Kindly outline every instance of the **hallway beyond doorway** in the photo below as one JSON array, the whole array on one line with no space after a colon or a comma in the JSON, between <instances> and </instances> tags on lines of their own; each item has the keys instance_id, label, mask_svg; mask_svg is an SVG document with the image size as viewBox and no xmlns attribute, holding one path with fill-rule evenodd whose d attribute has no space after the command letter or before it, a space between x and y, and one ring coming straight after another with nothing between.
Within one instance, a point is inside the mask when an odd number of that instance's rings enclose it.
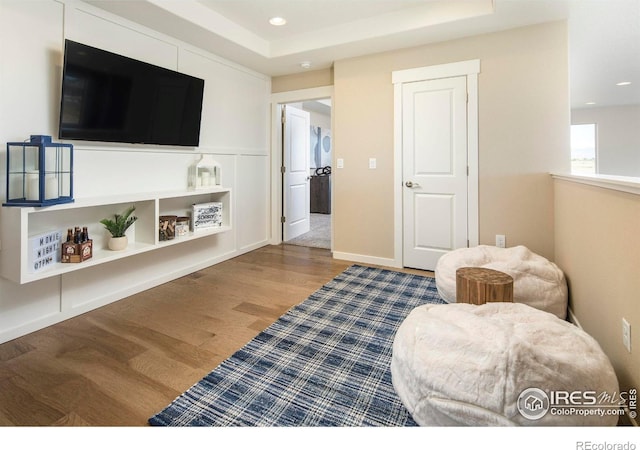
<instances>
[{"instance_id":1,"label":"hallway beyond doorway","mask_svg":"<svg viewBox=\"0 0 640 450\"><path fill-rule=\"evenodd\" d=\"M310 231L286 242L286 244L326 249L331 249L331 215L327 214L311 213L310 227Z\"/></svg>"}]
</instances>

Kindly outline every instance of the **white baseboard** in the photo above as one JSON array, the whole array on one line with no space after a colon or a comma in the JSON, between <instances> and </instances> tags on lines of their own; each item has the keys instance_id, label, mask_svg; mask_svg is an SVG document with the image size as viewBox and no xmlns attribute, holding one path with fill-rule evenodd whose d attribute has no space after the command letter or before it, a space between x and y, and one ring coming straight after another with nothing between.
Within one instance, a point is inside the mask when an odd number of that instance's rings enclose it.
<instances>
[{"instance_id":1,"label":"white baseboard","mask_svg":"<svg viewBox=\"0 0 640 450\"><path fill-rule=\"evenodd\" d=\"M264 240L256 243L241 247L239 249L238 255L250 252L271 244L269 240L267 239Z\"/></svg>"},{"instance_id":2,"label":"white baseboard","mask_svg":"<svg viewBox=\"0 0 640 450\"><path fill-rule=\"evenodd\" d=\"M401 268L402 266L397 263L394 259L390 258L385 258L363 255L341 252L337 252L333 251L333 258L336 259L350 261L357 263L369 264L374 265L390 267Z\"/></svg>"}]
</instances>

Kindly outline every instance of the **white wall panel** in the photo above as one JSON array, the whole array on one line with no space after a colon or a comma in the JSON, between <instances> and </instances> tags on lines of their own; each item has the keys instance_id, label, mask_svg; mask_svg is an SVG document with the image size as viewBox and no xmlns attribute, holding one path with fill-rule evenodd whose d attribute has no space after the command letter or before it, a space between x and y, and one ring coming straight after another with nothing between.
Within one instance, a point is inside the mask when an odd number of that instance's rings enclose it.
<instances>
[{"instance_id":1,"label":"white wall panel","mask_svg":"<svg viewBox=\"0 0 640 450\"><path fill-rule=\"evenodd\" d=\"M238 249L244 249L266 244L270 234L269 227L269 198L270 190L265 188L269 183L269 156L262 156L245 155L238 157L237 172L238 183L234 191L237 215L233 226L238 230Z\"/></svg>"},{"instance_id":2,"label":"white wall panel","mask_svg":"<svg viewBox=\"0 0 640 450\"><path fill-rule=\"evenodd\" d=\"M6 150L4 143L8 141L21 141L29 138L30 134L51 134L55 130L59 100L59 84L61 77L62 53L60 39L63 21L63 4L51 1L28 2L17 0L2 0L0 4L0 143L0 181L3 202L6 196L4 191L6 172ZM0 343L40 327L58 313L60 300L59 279L47 280L27 286L20 286L0 278Z\"/></svg>"},{"instance_id":3,"label":"white wall panel","mask_svg":"<svg viewBox=\"0 0 640 450\"><path fill-rule=\"evenodd\" d=\"M0 0L0 138L2 142L27 139L30 134L48 134L57 137L63 45L66 38L205 79L205 92L200 148L75 142L74 195L77 199L140 192L187 189L187 167L198 159L199 152L213 153L222 169L221 184L232 189L232 230L218 235L176 245L25 285L17 285L0 278L0 343L182 275L216 263L266 244L269 233L269 162L268 137L270 86L269 78L225 61L220 58L82 3L62 0ZM0 147L1 178L4 186L5 149Z\"/></svg>"},{"instance_id":4,"label":"white wall panel","mask_svg":"<svg viewBox=\"0 0 640 450\"><path fill-rule=\"evenodd\" d=\"M82 146L76 146L74 154L74 197L79 198L113 195L135 192L150 192L186 189L188 167L200 158L194 153L180 153L168 151L138 151L123 149L104 150L88 149Z\"/></svg>"},{"instance_id":5,"label":"white wall panel","mask_svg":"<svg viewBox=\"0 0 640 450\"><path fill-rule=\"evenodd\" d=\"M108 14L104 12L94 12L93 8L82 4L77 5L70 4L67 9L65 28L65 38L125 56L173 70L177 69L178 46L174 43L152 36L143 29L133 29L130 24L117 22Z\"/></svg>"},{"instance_id":6,"label":"white wall panel","mask_svg":"<svg viewBox=\"0 0 640 450\"><path fill-rule=\"evenodd\" d=\"M62 62L62 50L61 39L63 23L63 4L51 1L39 1L1 0L0 6L0 137L3 143L7 141L21 141L29 138L30 134L55 134L60 100L60 86ZM4 182L5 168L5 158L2 158L2 176Z\"/></svg>"},{"instance_id":7,"label":"white wall panel","mask_svg":"<svg viewBox=\"0 0 640 450\"><path fill-rule=\"evenodd\" d=\"M269 80L265 77L242 70L221 62L217 59L189 51L181 51L180 56L180 71L205 79L205 87L200 146L204 149L214 151L234 149L239 153L268 154L268 123L266 119L269 112L268 105L265 101L269 95Z\"/></svg>"},{"instance_id":8,"label":"white wall panel","mask_svg":"<svg viewBox=\"0 0 640 450\"><path fill-rule=\"evenodd\" d=\"M0 342L4 342L49 324L60 314L60 278L47 279L26 285L19 285L0 278Z\"/></svg>"}]
</instances>

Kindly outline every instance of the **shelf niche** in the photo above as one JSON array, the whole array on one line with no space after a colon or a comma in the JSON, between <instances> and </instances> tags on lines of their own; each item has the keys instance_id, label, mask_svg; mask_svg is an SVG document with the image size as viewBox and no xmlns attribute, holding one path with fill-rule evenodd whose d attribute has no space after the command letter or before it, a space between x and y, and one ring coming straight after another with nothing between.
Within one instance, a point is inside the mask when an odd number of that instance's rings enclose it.
<instances>
[{"instance_id":1,"label":"shelf niche","mask_svg":"<svg viewBox=\"0 0 640 450\"><path fill-rule=\"evenodd\" d=\"M43 207L3 208L0 218L0 233L2 244L0 255L0 275L16 283L23 284L114 261L152 250L182 243L231 230L231 189L218 187L207 189L135 194L109 197L79 199L73 203ZM87 225L90 237L93 241L93 258L80 263L55 263L40 270L35 271L29 267L29 238L52 231L60 231L65 240L67 229ZM222 226L198 231L166 241L160 241L158 232L159 216L167 215L190 216L191 207L194 203L222 202L223 206L223 219ZM128 229L129 245L124 251L108 251L107 244L109 234L99 221L122 211L134 204L136 208L134 213L139 219Z\"/></svg>"}]
</instances>

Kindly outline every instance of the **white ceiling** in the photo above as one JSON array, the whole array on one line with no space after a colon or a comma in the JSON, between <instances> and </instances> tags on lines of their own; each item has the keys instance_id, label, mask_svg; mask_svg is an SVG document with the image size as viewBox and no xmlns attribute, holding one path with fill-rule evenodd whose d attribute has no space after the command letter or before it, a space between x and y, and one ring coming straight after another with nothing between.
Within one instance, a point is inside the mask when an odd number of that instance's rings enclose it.
<instances>
[{"instance_id":1,"label":"white ceiling","mask_svg":"<svg viewBox=\"0 0 640 450\"><path fill-rule=\"evenodd\" d=\"M615 104L640 104L640 0L198 0L85 0L86 2L214 53L265 74L274 76L301 72L301 62L309 62L312 70L330 67L335 60L447 40L556 20L568 20L569 28L572 106L584 107L586 102L593 101L600 106ZM274 27L268 23L268 18L280 15L288 20L286 26ZM631 86L619 87L614 84L621 81L632 81Z\"/></svg>"}]
</instances>

